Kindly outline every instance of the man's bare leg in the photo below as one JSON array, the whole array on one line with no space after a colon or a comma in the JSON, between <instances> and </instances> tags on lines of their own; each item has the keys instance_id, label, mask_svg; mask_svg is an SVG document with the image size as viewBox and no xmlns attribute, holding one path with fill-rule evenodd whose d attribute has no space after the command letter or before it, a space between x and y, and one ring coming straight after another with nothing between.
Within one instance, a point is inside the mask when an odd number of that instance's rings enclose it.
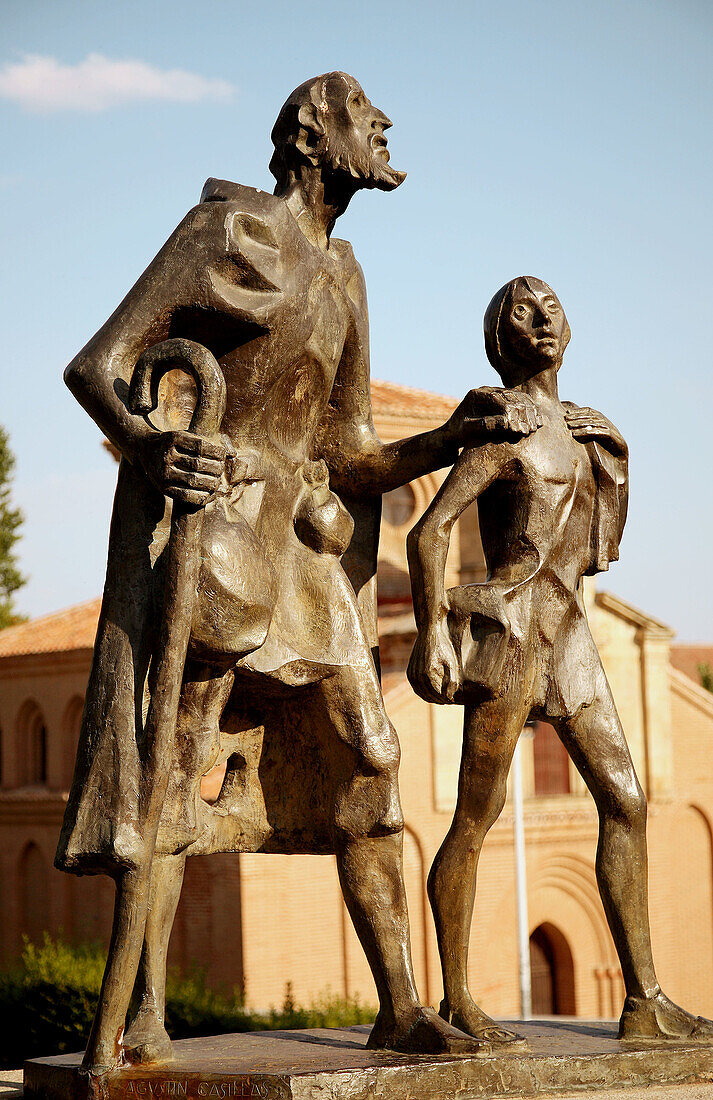
<instances>
[{"instance_id":1,"label":"man's bare leg","mask_svg":"<svg viewBox=\"0 0 713 1100\"><path fill-rule=\"evenodd\" d=\"M124 1037L123 1045L126 1059L135 1063L148 1063L167 1060L171 1058L171 1043L165 1028L166 963L170 937L181 892L185 866L185 855L155 857L153 862L149 907L144 943L134 993L139 1003L137 1011Z\"/></svg>"},{"instance_id":2,"label":"man's bare leg","mask_svg":"<svg viewBox=\"0 0 713 1100\"><path fill-rule=\"evenodd\" d=\"M627 995L620 1023L620 1038L713 1038L713 1023L691 1015L671 1002L660 989L654 967L651 946L648 909L646 821L646 800L637 778L605 674L600 670L595 701L574 719L558 723L560 735L595 800L599 815L599 838L596 862L597 879L606 915L619 957Z\"/></svg>"},{"instance_id":3,"label":"man's bare leg","mask_svg":"<svg viewBox=\"0 0 713 1100\"><path fill-rule=\"evenodd\" d=\"M372 664L361 668L346 667L319 685L328 724L355 752L357 763L352 775L345 775L337 799L335 837L337 864L345 902L375 979L380 1007L368 1044L369 1048L421 1053L470 1053L487 1051L490 1047L463 1034L439 1017L434 1010L421 1006L415 984L411 958L408 915L403 873L403 826L398 798L397 777L399 751L397 738L384 710L379 684Z\"/></svg>"},{"instance_id":4,"label":"man's bare leg","mask_svg":"<svg viewBox=\"0 0 713 1100\"><path fill-rule=\"evenodd\" d=\"M126 1058L135 1063L150 1063L171 1058L171 1043L165 1028L165 997L167 956L170 937L183 883L186 856L180 853L175 855L158 855L154 859L151 871L149 908L142 952L133 993L139 1007L124 1036L123 1047ZM192 798L197 783L219 750L219 722L234 683L234 675L189 661L182 690L177 727L176 775L172 777L167 794L167 809L177 838L182 831L187 838L191 831L186 801Z\"/></svg>"},{"instance_id":5,"label":"man's bare leg","mask_svg":"<svg viewBox=\"0 0 713 1100\"><path fill-rule=\"evenodd\" d=\"M428 880L428 890L435 921L444 982L444 999L441 1005L441 1015L458 1028L478 1038L495 1043L515 1043L519 1037L496 1023L477 1006L469 991L467 981L467 960L476 888L478 862L485 836L500 814L505 803L508 773L517 741L529 712L527 700L513 694L505 698L466 708L457 804L451 827L434 861Z\"/></svg>"}]
</instances>

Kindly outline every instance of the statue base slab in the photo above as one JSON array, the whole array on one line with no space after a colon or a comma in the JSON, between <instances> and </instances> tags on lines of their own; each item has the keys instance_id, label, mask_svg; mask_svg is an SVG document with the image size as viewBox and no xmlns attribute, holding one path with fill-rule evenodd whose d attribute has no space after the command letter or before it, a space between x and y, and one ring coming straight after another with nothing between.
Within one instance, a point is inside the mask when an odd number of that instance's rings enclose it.
<instances>
[{"instance_id":1,"label":"statue base slab","mask_svg":"<svg viewBox=\"0 0 713 1100\"><path fill-rule=\"evenodd\" d=\"M591 1097L609 1089L640 1090L648 1085L667 1086L713 1082L713 1044L664 1041L619 1042L614 1022L593 1022L559 1017L527 1022L509 1022L528 1040L529 1050L510 1053L498 1051L481 1056L416 1056L366 1050L369 1028L246 1033L175 1041L173 1061L145 1067L126 1066L100 1079L90 1079L80 1071L81 1054L35 1059L25 1064L24 1100L132 1100L137 1097L250 1098L257 1100L373 1100L374 1096L390 1100L450 1100L454 1098L563 1097L573 1092Z\"/></svg>"}]
</instances>

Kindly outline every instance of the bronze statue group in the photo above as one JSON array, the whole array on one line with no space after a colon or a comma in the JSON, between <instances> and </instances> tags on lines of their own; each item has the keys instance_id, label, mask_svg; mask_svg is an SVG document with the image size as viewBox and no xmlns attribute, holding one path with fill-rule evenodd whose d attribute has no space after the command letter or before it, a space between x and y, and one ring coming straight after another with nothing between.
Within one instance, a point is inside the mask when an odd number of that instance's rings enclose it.
<instances>
[{"instance_id":1,"label":"bronze statue group","mask_svg":"<svg viewBox=\"0 0 713 1100\"><path fill-rule=\"evenodd\" d=\"M349 244L332 236L336 221L359 189L393 190L405 177L390 166L385 132L391 124L349 75L335 71L305 82L288 97L273 128L275 194L214 179L108 321L66 369L66 384L121 453L105 588L74 779L56 863L71 873L110 874L117 884L114 933L85 1067L99 1076L124 1061L151 1063L171 1057L164 1019L166 953L187 855L220 851L334 853L344 898L374 976L380 1009L368 1043L372 1048L421 1053L476 1053L519 1041L478 1009L467 986L466 968L479 850L504 803L508 770L523 724L533 716L552 722L594 797L600 817L597 879L627 988L619 1031L622 1038L712 1038L713 1025L674 1006L658 986L651 952L647 895L646 804L584 611L582 580L616 560L627 504L627 446L603 414L559 401L558 378L570 330L558 297L541 279L520 276L498 291L485 313L485 350L504 387L473 389L441 428L387 445L377 439L371 417L367 306L363 275ZM445 466L453 469L407 541L418 635L408 670L414 689L429 703L464 706L464 739L456 812L428 879L445 982L440 1012L421 1005L413 976L402 862L403 823L398 790L399 743L385 710L377 670L375 582L381 494ZM476 499L488 580L445 590L445 563L453 522ZM220 797L211 807L200 798L200 778L223 760L227 767Z\"/></svg>"}]
</instances>

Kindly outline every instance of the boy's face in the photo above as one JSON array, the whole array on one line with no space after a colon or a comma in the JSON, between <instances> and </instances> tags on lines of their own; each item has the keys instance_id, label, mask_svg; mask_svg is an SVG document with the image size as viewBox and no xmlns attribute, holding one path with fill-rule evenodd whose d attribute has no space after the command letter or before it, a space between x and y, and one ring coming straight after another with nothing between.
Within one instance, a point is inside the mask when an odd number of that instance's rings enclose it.
<instances>
[{"instance_id":1,"label":"boy's face","mask_svg":"<svg viewBox=\"0 0 713 1100\"><path fill-rule=\"evenodd\" d=\"M512 289L509 305L502 311L500 339L508 345L508 358L539 371L551 365L559 366L566 346L569 334L567 320L558 298L548 286L537 279L519 280Z\"/></svg>"}]
</instances>

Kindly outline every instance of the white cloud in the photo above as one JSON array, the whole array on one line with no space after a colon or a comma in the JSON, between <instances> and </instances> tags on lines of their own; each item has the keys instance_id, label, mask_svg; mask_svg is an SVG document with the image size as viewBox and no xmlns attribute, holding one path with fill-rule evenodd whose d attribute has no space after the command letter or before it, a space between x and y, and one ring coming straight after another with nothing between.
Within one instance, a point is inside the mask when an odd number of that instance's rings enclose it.
<instances>
[{"instance_id":1,"label":"white cloud","mask_svg":"<svg viewBox=\"0 0 713 1100\"><path fill-rule=\"evenodd\" d=\"M119 105L148 100L194 102L205 99L227 99L233 94L234 87L225 80L208 78L179 69L163 70L139 60L113 60L95 52L74 65L63 64L51 56L27 55L19 62L8 64L0 70L0 97L15 101L30 111L41 112L70 110L96 112Z\"/></svg>"}]
</instances>

